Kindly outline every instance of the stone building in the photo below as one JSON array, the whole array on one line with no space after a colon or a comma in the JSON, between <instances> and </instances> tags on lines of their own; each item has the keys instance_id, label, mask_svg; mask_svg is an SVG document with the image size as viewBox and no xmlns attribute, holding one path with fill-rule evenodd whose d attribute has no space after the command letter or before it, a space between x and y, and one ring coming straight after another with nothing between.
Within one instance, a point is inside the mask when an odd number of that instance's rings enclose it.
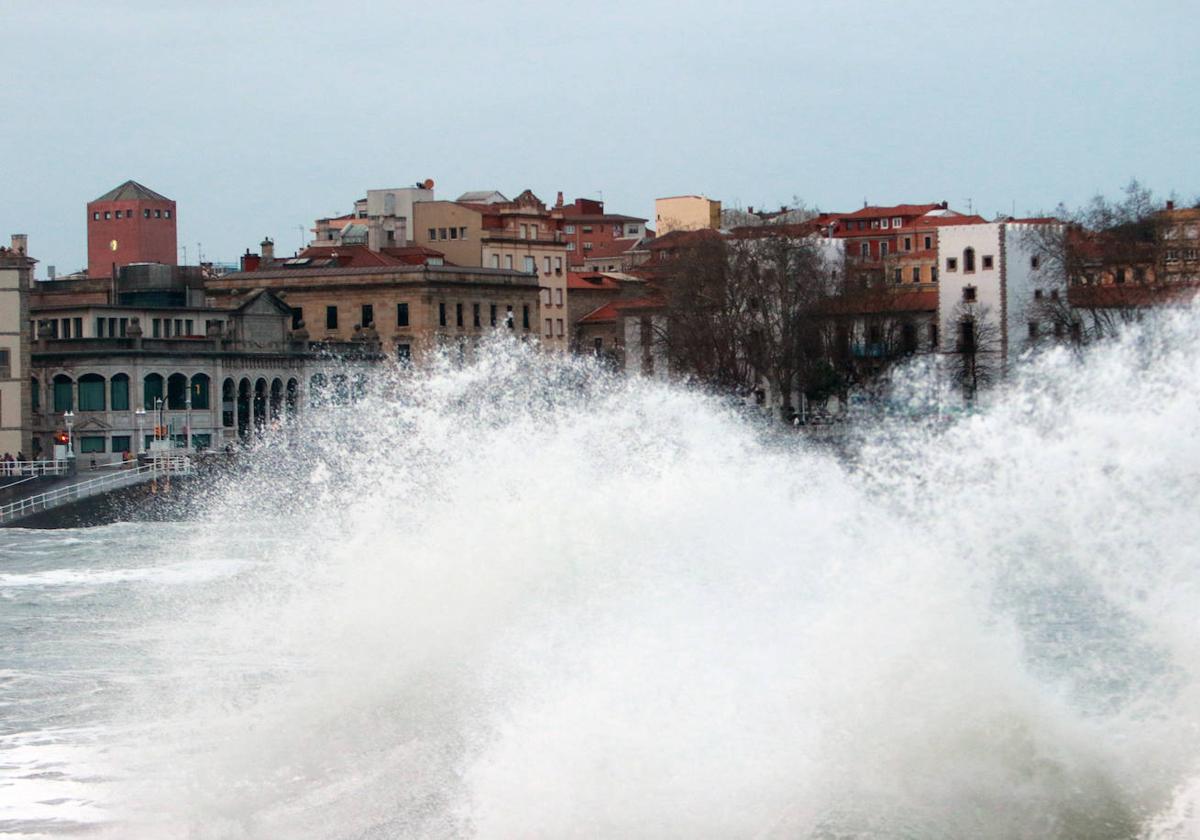
<instances>
[{"instance_id":1,"label":"stone building","mask_svg":"<svg viewBox=\"0 0 1200 840\"><path fill-rule=\"evenodd\" d=\"M560 222L531 191L526 190L510 202L498 193L470 193L463 197L478 199L474 201L433 201L414 204L417 243L443 251L446 261L456 265L522 272L532 277L541 288L541 300L535 317L535 333L544 346L551 350L566 351L569 342L567 312L567 245L559 226Z\"/></svg>"},{"instance_id":2,"label":"stone building","mask_svg":"<svg viewBox=\"0 0 1200 840\"><path fill-rule=\"evenodd\" d=\"M35 261L26 254L27 240L25 235L12 235L11 248L0 248L0 455L6 452L15 456L19 453L29 456L32 450L31 429L30 357L29 333L25 327L29 317L29 293Z\"/></svg>"},{"instance_id":3,"label":"stone building","mask_svg":"<svg viewBox=\"0 0 1200 840\"><path fill-rule=\"evenodd\" d=\"M180 448L217 449L285 420L306 403L308 380L323 365L322 356L291 336L291 310L271 293L258 291L220 308L169 309L103 304L62 305L33 311L38 336L33 346L30 385L34 453L49 453L52 435L65 429L65 412L73 413L73 444L77 455L104 463L146 450L157 426ZM77 325L67 336L52 333L50 326L65 319ZM155 322L172 324L151 337L146 328ZM178 325L186 323L201 326L190 330Z\"/></svg>"},{"instance_id":4,"label":"stone building","mask_svg":"<svg viewBox=\"0 0 1200 840\"><path fill-rule=\"evenodd\" d=\"M231 274L206 283L209 302L220 308L225 300L257 289L271 291L289 306L293 336L313 344L376 341L382 352L400 361L420 363L425 355L442 347L465 355L490 329L506 329L523 338L536 337L540 287L536 276L508 269L406 264L353 267L303 259L283 261L268 268Z\"/></svg>"}]
</instances>

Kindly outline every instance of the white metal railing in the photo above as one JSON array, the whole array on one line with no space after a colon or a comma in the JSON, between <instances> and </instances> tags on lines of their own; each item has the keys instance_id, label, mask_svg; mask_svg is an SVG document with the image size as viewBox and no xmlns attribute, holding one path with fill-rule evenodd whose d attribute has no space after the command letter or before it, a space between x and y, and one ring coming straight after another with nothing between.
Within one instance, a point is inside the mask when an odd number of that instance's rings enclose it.
<instances>
[{"instance_id":1,"label":"white metal railing","mask_svg":"<svg viewBox=\"0 0 1200 840\"><path fill-rule=\"evenodd\" d=\"M190 475L193 471L192 462L185 456L165 456L154 458L144 464L114 473L57 488L0 506L0 524L6 524L35 513L51 509L66 503L119 488L170 475Z\"/></svg>"},{"instance_id":2,"label":"white metal railing","mask_svg":"<svg viewBox=\"0 0 1200 840\"><path fill-rule=\"evenodd\" d=\"M14 461L0 461L0 479L8 477L37 477L49 475L64 475L68 473L69 461L64 459L56 460Z\"/></svg>"}]
</instances>

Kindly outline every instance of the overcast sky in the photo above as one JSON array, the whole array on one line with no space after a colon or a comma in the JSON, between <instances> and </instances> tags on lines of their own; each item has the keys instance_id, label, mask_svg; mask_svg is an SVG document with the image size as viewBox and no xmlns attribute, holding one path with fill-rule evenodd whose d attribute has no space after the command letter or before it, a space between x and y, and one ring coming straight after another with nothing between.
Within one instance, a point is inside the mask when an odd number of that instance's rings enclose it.
<instances>
[{"instance_id":1,"label":"overcast sky","mask_svg":"<svg viewBox=\"0 0 1200 840\"><path fill-rule=\"evenodd\" d=\"M603 197L610 211L652 217L655 196L702 192L731 206L775 206L798 199L824 210L849 210L863 205L945 200L988 216L1078 204L1099 191L1114 195L1134 175L1162 197L1200 195L1200 66L1195 43L1195 0L1144 2L776 2L395 2L140 2L3 1L0 6L3 78L0 233L27 232L32 255L64 274L86 263L85 203L129 178L177 200L180 238L192 263L200 242L206 258L229 262L268 234L289 254L316 217L347 211L364 191L434 178L440 199L494 187L511 197L528 186L550 203L555 195Z\"/></svg>"}]
</instances>

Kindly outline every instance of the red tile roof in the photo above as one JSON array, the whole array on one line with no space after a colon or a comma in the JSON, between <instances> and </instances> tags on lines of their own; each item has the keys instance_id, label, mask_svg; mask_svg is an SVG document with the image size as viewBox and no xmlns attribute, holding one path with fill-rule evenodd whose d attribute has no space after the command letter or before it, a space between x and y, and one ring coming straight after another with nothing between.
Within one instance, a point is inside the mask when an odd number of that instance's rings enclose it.
<instances>
[{"instance_id":1,"label":"red tile roof","mask_svg":"<svg viewBox=\"0 0 1200 840\"><path fill-rule=\"evenodd\" d=\"M942 216L924 215L913 220L909 225L909 230L934 227L979 224L984 224L988 221L979 215L950 215Z\"/></svg>"},{"instance_id":2,"label":"red tile roof","mask_svg":"<svg viewBox=\"0 0 1200 840\"><path fill-rule=\"evenodd\" d=\"M323 260L330 261L336 259L337 267L370 267L403 265L408 263L389 255L372 251L365 245L335 245L331 246L309 246L299 253L295 259L310 259L315 262Z\"/></svg>"},{"instance_id":3,"label":"red tile roof","mask_svg":"<svg viewBox=\"0 0 1200 840\"><path fill-rule=\"evenodd\" d=\"M610 302L590 312L579 319L578 324L596 324L615 323L617 319L618 315L617 309L615 303Z\"/></svg>"},{"instance_id":4,"label":"red tile roof","mask_svg":"<svg viewBox=\"0 0 1200 840\"><path fill-rule=\"evenodd\" d=\"M419 265L427 263L430 258L444 258L444 253L434 249L419 245L411 245L400 247L386 247L382 249L383 254L396 259L406 264Z\"/></svg>"},{"instance_id":5,"label":"red tile roof","mask_svg":"<svg viewBox=\"0 0 1200 840\"><path fill-rule=\"evenodd\" d=\"M872 206L865 207L851 213L839 215L840 219L870 219L899 216L903 217L912 216L919 216L937 209L942 209L942 205L937 203L930 204L904 204L886 207Z\"/></svg>"},{"instance_id":6,"label":"red tile roof","mask_svg":"<svg viewBox=\"0 0 1200 840\"><path fill-rule=\"evenodd\" d=\"M586 290L590 291L599 290L617 291L622 287L617 281L600 273L588 272L567 272L567 290Z\"/></svg>"},{"instance_id":7,"label":"red tile roof","mask_svg":"<svg viewBox=\"0 0 1200 840\"><path fill-rule=\"evenodd\" d=\"M624 255L637 244L639 240L635 238L626 238L624 239L612 239L593 241L593 248L580 251L576 251L572 254L577 258L582 255L582 259L601 258Z\"/></svg>"}]
</instances>

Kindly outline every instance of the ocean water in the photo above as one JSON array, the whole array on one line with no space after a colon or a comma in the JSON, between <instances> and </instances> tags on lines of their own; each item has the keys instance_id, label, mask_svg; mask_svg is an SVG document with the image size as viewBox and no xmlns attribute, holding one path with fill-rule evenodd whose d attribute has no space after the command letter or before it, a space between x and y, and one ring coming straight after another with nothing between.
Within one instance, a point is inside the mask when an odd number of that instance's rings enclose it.
<instances>
[{"instance_id":1,"label":"ocean water","mask_svg":"<svg viewBox=\"0 0 1200 840\"><path fill-rule=\"evenodd\" d=\"M1063 350L1032 359L983 409L948 421L874 420L839 453L763 425L696 390L612 378L584 363L553 361L498 339L474 364L394 377L352 408L332 408L261 444L248 471L209 493L198 519L63 531L0 531L0 835L17 837L224 838L1130 838L1162 840L1200 836L1200 317L1184 311L1080 358ZM896 387L922 406L937 389L917 370Z\"/></svg>"}]
</instances>

